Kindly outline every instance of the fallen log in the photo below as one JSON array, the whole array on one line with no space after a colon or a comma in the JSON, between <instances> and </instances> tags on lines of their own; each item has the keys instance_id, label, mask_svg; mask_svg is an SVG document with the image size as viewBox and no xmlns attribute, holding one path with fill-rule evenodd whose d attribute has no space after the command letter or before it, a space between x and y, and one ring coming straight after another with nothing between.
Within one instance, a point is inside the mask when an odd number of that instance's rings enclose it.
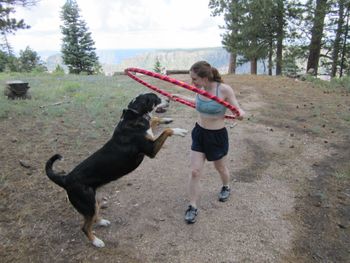
<instances>
[{"instance_id":1,"label":"fallen log","mask_svg":"<svg viewBox=\"0 0 350 263\"><path fill-rule=\"evenodd\" d=\"M189 74L189 70L166 70L166 75L183 74Z\"/></svg>"},{"instance_id":2,"label":"fallen log","mask_svg":"<svg viewBox=\"0 0 350 263\"><path fill-rule=\"evenodd\" d=\"M52 103L54 104L43 105L39 106L39 108L43 108L51 106L55 106L60 105L65 103L69 103L72 101L59 101L61 102Z\"/></svg>"}]
</instances>

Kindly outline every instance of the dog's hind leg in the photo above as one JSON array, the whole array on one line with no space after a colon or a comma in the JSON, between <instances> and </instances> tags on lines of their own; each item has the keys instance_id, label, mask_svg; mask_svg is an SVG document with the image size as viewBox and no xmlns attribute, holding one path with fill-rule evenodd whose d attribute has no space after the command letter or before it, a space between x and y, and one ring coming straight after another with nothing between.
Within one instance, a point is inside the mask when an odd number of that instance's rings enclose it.
<instances>
[{"instance_id":1,"label":"dog's hind leg","mask_svg":"<svg viewBox=\"0 0 350 263\"><path fill-rule=\"evenodd\" d=\"M94 221L96 220L95 216L93 217L87 216L85 217L84 218L84 224L82 228L83 231L88 238L92 243L95 246L101 248L105 246L104 242L100 239L96 237L93 233L92 229Z\"/></svg>"},{"instance_id":2,"label":"dog's hind leg","mask_svg":"<svg viewBox=\"0 0 350 263\"><path fill-rule=\"evenodd\" d=\"M94 246L101 248L105 246L104 242L93 234L93 229L92 231L93 225L97 220L98 216L96 213L91 217L92 216L84 216L84 223L82 229L82 230ZM107 220L106 220L106 221L110 222ZM103 220L102 218L101 220Z\"/></svg>"},{"instance_id":3,"label":"dog's hind leg","mask_svg":"<svg viewBox=\"0 0 350 263\"><path fill-rule=\"evenodd\" d=\"M99 226L105 227L110 225L112 223L108 220L104 219L100 217L100 204L97 200L96 202L96 221L95 223Z\"/></svg>"},{"instance_id":4,"label":"dog's hind leg","mask_svg":"<svg viewBox=\"0 0 350 263\"><path fill-rule=\"evenodd\" d=\"M69 199L72 204L77 210L81 214L84 216L84 222L82 230L95 247L104 247L105 245L103 241L96 237L93 233L92 228L95 221L96 223L98 209L96 205L95 190L89 187L78 185L73 186L75 187L71 187L67 191Z\"/></svg>"}]
</instances>

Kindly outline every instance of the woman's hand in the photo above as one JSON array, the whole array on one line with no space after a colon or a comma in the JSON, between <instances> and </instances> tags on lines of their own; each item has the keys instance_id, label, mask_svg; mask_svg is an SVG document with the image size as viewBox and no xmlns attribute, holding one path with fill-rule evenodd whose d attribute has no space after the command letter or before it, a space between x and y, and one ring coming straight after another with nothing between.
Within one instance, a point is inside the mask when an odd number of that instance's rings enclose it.
<instances>
[{"instance_id":1,"label":"woman's hand","mask_svg":"<svg viewBox=\"0 0 350 263\"><path fill-rule=\"evenodd\" d=\"M239 111L239 116L236 118L239 120L243 120L246 113L245 112L245 111L240 108L238 109Z\"/></svg>"},{"instance_id":2,"label":"woman's hand","mask_svg":"<svg viewBox=\"0 0 350 263\"><path fill-rule=\"evenodd\" d=\"M171 99L172 101L176 101L173 99L177 98L181 98L179 94L171 94L170 100Z\"/></svg>"}]
</instances>

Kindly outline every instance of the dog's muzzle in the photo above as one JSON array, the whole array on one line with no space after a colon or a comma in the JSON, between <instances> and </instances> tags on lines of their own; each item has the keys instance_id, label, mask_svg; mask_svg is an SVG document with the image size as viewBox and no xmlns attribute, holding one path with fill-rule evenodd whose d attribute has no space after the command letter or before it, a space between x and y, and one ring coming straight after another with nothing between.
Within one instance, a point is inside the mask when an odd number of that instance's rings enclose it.
<instances>
[{"instance_id":1,"label":"dog's muzzle","mask_svg":"<svg viewBox=\"0 0 350 263\"><path fill-rule=\"evenodd\" d=\"M162 113L166 111L165 109L169 107L169 103L170 101L169 99L165 99L161 98L161 103L155 107L155 111L159 113Z\"/></svg>"}]
</instances>

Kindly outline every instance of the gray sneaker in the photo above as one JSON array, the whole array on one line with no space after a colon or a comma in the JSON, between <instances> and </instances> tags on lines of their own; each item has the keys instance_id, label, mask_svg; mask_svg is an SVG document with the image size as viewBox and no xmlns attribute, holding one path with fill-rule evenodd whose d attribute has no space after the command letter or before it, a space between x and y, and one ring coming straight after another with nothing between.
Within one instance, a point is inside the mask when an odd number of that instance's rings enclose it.
<instances>
[{"instance_id":1,"label":"gray sneaker","mask_svg":"<svg viewBox=\"0 0 350 263\"><path fill-rule=\"evenodd\" d=\"M227 186L222 186L221 190L218 197L219 199L219 201L223 202L227 201L230 195L230 188Z\"/></svg>"},{"instance_id":2,"label":"gray sneaker","mask_svg":"<svg viewBox=\"0 0 350 263\"><path fill-rule=\"evenodd\" d=\"M189 205L188 209L186 210L185 217L185 221L189 224L195 223L196 221L196 216L198 215L198 211L196 207L195 209L192 205Z\"/></svg>"}]
</instances>

